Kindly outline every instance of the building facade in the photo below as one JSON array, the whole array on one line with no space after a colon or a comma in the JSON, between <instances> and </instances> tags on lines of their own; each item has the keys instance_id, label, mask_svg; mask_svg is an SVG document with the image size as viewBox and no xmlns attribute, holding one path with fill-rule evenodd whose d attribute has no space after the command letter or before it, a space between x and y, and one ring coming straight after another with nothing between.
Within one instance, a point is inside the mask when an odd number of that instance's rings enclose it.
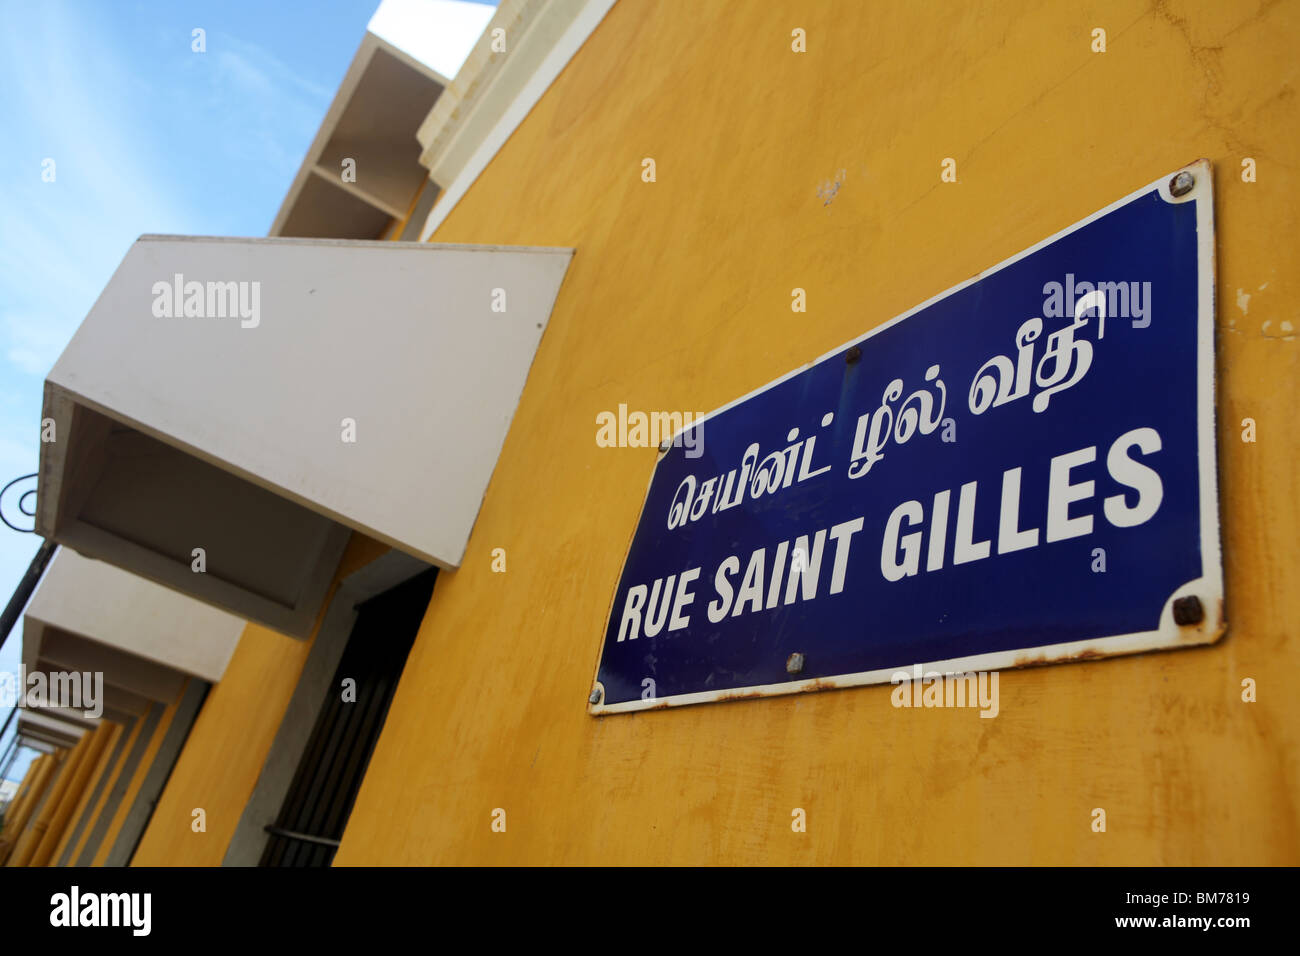
<instances>
[{"instance_id":1,"label":"building facade","mask_svg":"<svg viewBox=\"0 0 1300 956\"><path fill-rule=\"evenodd\" d=\"M231 414L277 416L282 393L382 395L362 416L330 405L315 439L301 408L280 445L255 426L111 400L110 373L86 368L75 340L47 382L47 414L67 424L64 448L43 448L40 531L250 621L195 715L129 861L135 865L580 864L1297 864L1300 706L1288 685L1300 662L1294 627L1300 602L1286 575L1297 562L1296 419L1297 175L1287 157L1300 136L1295 96L1300 4L1110 3L1089 10L997 2L959 10L909 3L534 2L504 3L457 78L436 77L368 36L273 228L273 237L426 244L439 283L412 284L368 261L350 287L374 314L312 324L330 349L276 361L281 379ZM1003 671L999 714L893 708L888 684L592 717L587 707L616 586L657 455L653 447L603 447L596 434L606 412L716 410L1201 157L1214 175L1217 454L1227 634L1209 646ZM36 762L11 806L32 817L32 792L92 807L128 731L99 727ZM161 446L174 499L150 515L131 504L128 426ZM200 509L220 519L234 563L217 584L186 571ZM304 245L300 293L281 299L279 315L308 322L307 289L318 273L353 274L349 258L312 272L328 245ZM363 463L330 464L340 425L353 416ZM419 376L444 345L473 374ZM79 337L121 329L125 312L90 316ZM274 560L258 565L254 523L273 528ZM123 266L172 260L142 241ZM426 322L455 324L455 341L419 337ZM335 362L350 333L375 343ZM522 323L493 339L493 315ZM259 267L290 274L296 263L266 259ZM482 353L500 357L496 372L470 360Z\"/></svg>"}]
</instances>

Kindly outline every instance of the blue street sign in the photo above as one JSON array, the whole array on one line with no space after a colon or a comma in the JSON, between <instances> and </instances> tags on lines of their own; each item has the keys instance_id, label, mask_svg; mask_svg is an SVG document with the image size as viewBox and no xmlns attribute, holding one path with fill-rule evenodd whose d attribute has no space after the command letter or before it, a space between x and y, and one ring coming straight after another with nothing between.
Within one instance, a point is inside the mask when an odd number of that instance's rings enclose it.
<instances>
[{"instance_id":1,"label":"blue street sign","mask_svg":"<svg viewBox=\"0 0 1300 956\"><path fill-rule=\"evenodd\" d=\"M660 455L612 602L589 711L598 713L885 682L920 665L924 672L968 672L1213 642L1224 631L1214 443L1213 228L1210 165L1205 160L1159 181L777 381L697 421Z\"/></svg>"}]
</instances>

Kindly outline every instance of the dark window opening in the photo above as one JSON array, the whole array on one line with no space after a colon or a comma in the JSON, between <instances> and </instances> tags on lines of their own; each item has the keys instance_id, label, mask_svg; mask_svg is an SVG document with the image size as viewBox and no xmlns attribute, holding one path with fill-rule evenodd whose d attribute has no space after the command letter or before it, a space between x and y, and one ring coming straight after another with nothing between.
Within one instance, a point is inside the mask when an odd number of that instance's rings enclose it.
<instances>
[{"instance_id":1,"label":"dark window opening","mask_svg":"<svg viewBox=\"0 0 1300 956\"><path fill-rule=\"evenodd\" d=\"M414 639L431 597L437 569L431 569L360 604L356 621L276 823L264 828L270 836L260 862L261 866L324 867L331 864ZM344 701L344 679L355 680L355 700Z\"/></svg>"}]
</instances>

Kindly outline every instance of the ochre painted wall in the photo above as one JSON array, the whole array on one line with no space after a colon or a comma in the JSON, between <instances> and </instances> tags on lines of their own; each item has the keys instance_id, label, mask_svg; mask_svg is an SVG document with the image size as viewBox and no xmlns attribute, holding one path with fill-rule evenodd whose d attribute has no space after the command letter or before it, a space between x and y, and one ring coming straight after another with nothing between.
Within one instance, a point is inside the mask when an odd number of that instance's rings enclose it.
<instances>
[{"instance_id":1,"label":"ochre painted wall","mask_svg":"<svg viewBox=\"0 0 1300 956\"><path fill-rule=\"evenodd\" d=\"M212 687L194 724L131 863L138 866L191 866L220 865L259 775L315 639L315 628L308 640L293 639L256 624L248 624L222 678ZM387 550L384 546L359 534L351 537L332 586L331 596L339 580ZM205 830L197 833L192 827L196 807L205 810Z\"/></svg>"},{"instance_id":2,"label":"ochre painted wall","mask_svg":"<svg viewBox=\"0 0 1300 956\"><path fill-rule=\"evenodd\" d=\"M100 780L110 773L113 763L114 748L118 739L125 729L123 725L104 720L103 725L107 727L107 737L94 770L83 786L75 808L69 816L58 844L51 858L51 865L57 865L70 841L76 836L79 844L84 841L86 834L84 829L78 835L78 824L85 815L93 810L90 804Z\"/></svg>"},{"instance_id":3,"label":"ochre painted wall","mask_svg":"<svg viewBox=\"0 0 1300 956\"><path fill-rule=\"evenodd\" d=\"M92 862L91 866L103 866L113 849L124 825L163 743L188 686L187 681L182 686L173 700L165 707L145 745L145 749L135 767Z\"/></svg>"},{"instance_id":4,"label":"ochre painted wall","mask_svg":"<svg viewBox=\"0 0 1300 956\"><path fill-rule=\"evenodd\" d=\"M117 784L129 760L129 756L144 726L144 718L142 716L135 720L122 746L117 760L111 765L106 774L104 786L94 806L89 809L85 824L70 857L72 865L76 865L109 801L110 796Z\"/></svg>"},{"instance_id":5,"label":"ochre painted wall","mask_svg":"<svg viewBox=\"0 0 1300 956\"><path fill-rule=\"evenodd\" d=\"M42 754L30 765L27 777L15 800L6 811L5 825L0 835L0 864L10 865L34 822L45 796L58 778L60 770L70 754L71 750L60 748L49 754Z\"/></svg>"},{"instance_id":6,"label":"ochre painted wall","mask_svg":"<svg viewBox=\"0 0 1300 956\"><path fill-rule=\"evenodd\" d=\"M441 576L347 829L336 863L925 863L1300 864L1300 721L1297 563L1297 347L1292 330L1300 318L1300 114L1300 3L1291 2L675 3L621 0L432 238L442 241L577 247L460 569ZM595 718L584 713L611 596L654 461L653 450L597 448L595 415L606 409L710 410L853 338L1200 156L1215 163L1218 225L1219 432L1229 634L1215 647L1002 673L1000 716L989 721L972 710L893 710L888 686ZM807 289L809 313L791 314L791 288ZM956 158L959 183L940 184L942 158ZM1092 27L1108 30L1108 53L1090 52ZM1258 680L1258 703L1240 701L1242 677ZM1239 441L1244 416L1258 422L1258 444ZM1108 833L1092 833L1090 810L1107 808ZM790 52L792 28L807 29L807 54ZM790 831L793 807L807 809L808 833ZM508 572L490 573L494 547L507 549ZM1245 156L1257 159L1258 183L1240 181ZM817 190L843 171L842 185L827 204ZM657 183L641 182L642 158L657 160ZM490 832L492 809L507 810L507 832Z\"/></svg>"}]
</instances>

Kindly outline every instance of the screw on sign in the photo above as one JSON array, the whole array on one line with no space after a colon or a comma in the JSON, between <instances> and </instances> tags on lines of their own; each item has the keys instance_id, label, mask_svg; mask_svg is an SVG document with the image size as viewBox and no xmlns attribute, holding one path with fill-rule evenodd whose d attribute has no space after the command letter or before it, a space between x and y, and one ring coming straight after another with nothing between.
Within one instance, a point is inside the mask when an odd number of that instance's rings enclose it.
<instances>
[{"instance_id":1,"label":"screw on sign","mask_svg":"<svg viewBox=\"0 0 1300 956\"><path fill-rule=\"evenodd\" d=\"M1174 622L1180 627L1199 624L1204 618L1204 609L1199 597L1192 595L1178 598L1174 601L1172 609Z\"/></svg>"}]
</instances>

